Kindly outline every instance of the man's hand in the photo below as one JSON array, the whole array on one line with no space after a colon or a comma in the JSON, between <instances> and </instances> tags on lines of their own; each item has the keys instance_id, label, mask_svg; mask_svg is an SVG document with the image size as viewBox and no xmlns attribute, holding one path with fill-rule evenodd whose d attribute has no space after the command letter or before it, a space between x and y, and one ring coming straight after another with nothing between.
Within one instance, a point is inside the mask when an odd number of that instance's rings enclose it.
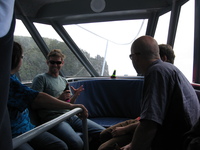
<instances>
[{"instance_id":1,"label":"man's hand","mask_svg":"<svg viewBox=\"0 0 200 150\"><path fill-rule=\"evenodd\" d=\"M71 85L71 89L72 89L75 96L79 96L82 91L84 90L83 85L80 86L80 87L76 89L72 86Z\"/></svg>"},{"instance_id":2,"label":"man's hand","mask_svg":"<svg viewBox=\"0 0 200 150\"><path fill-rule=\"evenodd\" d=\"M71 99L70 98L71 95L69 90L66 90L64 91L63 92L58 98L58 99L63 100Z\"/></svg>"},{"instance_id":3,"label":"man's hand","mask_svg":"<svg viewBox=\"0 0 200 150\"><path fill-rule=\"evenodd\" d=\"M84 105L80 104L72 104L75 105L76 108L79 107L83 109L84 110L76 115L81 119L84 119L88 117L88 111L85 107Z\"/></svg>"},{"instance_id":4,"label":"man's hand","mask_svg":"<svg viewBox=\"0 0 200 150\"><path fill-rule=\"evenodd\" d=\"M71 103L75 103L75 102L77 98L84 89L82 84L78 89L75 89L72 85L71 88L73 91L73 96L72 96L70 101Z\"/></svg>"}]
</instances>

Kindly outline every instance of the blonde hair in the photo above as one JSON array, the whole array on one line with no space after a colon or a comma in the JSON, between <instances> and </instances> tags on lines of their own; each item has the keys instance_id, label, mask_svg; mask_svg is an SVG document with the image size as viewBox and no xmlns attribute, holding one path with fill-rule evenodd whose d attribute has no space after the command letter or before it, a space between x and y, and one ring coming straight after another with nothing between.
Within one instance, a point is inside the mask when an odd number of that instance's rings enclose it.
<instances>
[{"instance_id":1,"label":"blonde hair","mask_svg":"<svg viewBox=\"0 0 200 150\"><path fill-rule=\"evenodd\" d=\"M53 49L55 50L51 50L47 56L47 60L51 59L49 58L52 57L61 57L61 58L63 61L66 57L61 51L60 49Z\"/></svg>"}]
</instances>

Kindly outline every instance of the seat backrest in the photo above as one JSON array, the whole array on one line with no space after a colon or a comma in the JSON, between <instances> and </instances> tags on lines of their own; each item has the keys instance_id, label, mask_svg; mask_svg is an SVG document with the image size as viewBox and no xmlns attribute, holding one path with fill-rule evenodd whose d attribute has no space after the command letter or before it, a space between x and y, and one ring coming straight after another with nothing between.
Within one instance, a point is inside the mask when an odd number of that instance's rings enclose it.
<instances>
[{"instance_id":1,"label":"seat backrest","mask_svg":"<svg viewBox=\"0 0 200 150\"><path fill-rule=\"evenodd\" d=\"M76 103L82 104L88 109L89 115L90 118L95 117L116 117L131 118L135 118L139 116L140 112L140 102L142 94L143 82L143 80L112 80L114 81L108 80L90 80L88 81L82 81L70 83L70 85L75 86L73 87L77 88L82 85L83 85L84 89L85 89L78 98L77 97Z\"/></svg>"}]
</instances>

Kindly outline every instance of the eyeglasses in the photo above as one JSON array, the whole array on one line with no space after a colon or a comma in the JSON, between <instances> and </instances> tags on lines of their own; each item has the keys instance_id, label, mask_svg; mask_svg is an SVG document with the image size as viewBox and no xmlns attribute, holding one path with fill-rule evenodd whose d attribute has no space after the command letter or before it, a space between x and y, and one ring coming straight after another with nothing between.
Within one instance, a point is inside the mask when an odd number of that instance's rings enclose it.
<instances>
[{"instance_id":1,"label":"eyeglasses","mask_svg":"<svg viewBox=\"0 0 200 150\"><path fill-rule=\"evenodd\" d=\"M62 62L63 61L56 61L50 60L49 63L53 65L54 64L60 65Z\"/></svg>"},{"instance_id":2,"label":"eyeglasses","mask_svg":"<svg viewBox=\"0 0 200 150\"><path fill-rule=\"evenodd\" d=\"M135 52L137 53L133 53L129 55L129 57L132 61L133 58L133 55L141 55L141 53L139 52Z\"/></svg>"}]
</instances>

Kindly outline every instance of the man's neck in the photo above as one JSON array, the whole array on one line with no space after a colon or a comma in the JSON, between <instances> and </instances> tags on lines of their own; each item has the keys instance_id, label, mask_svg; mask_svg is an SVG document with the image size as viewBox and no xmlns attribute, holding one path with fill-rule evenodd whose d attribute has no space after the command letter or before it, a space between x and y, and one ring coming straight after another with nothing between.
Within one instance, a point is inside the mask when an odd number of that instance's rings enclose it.
<instances>
[{"instance_id":1,"label":"man's neck","mask_svg":"<svg viewBox=\"0 0 200 150\"><path fill-rule=\"evenodd\" d=\"M48 72L46 73L53 77L58 77L59 75L59 73L52 73Z\"/></svg>"},{"instance_id":2,"label":"man's neck","mask_svg":"<svg viewBox=\"0 0 200 150\"><path fill-rule=\"evenodd\" d=\"M16 69L12 69L14 70L11 70L10 74L14 74L18 71Z\"/></svg>"}]
</instances>

